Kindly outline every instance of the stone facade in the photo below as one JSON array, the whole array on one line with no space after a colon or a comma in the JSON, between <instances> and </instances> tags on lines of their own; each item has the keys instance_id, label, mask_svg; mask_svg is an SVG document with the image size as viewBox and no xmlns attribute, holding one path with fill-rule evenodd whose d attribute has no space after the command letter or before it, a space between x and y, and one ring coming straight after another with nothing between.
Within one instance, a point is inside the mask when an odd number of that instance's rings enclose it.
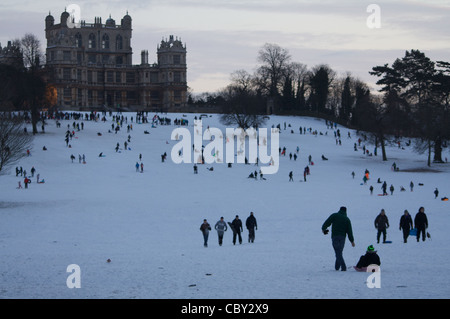
<instances>
[{"instance_id":1,"label":"stone facade","mask_svg":"<svg viewBox=\"0 0 450 319\"><path fill-rule=\"evenodd\" d=\"M46 51L46 65L51 71L51 82L57 88L58 96L58 107L74 109L94 109L149 110L169 112L182 111L187 106L187 80L186 47L179 39L171 36L167 39L163 39L157 48L157 63L149 64L148 59L148 50L141 51L141 63L133 66L131 41L132 35L132 19L127 13L118 25L110 16L103 25L101 18L96 17L94 23L88 23L81 21L75 24L68 12L62 12L59 24L55 24L55 18L50 14L45 18L47 44Z\"/></svg>"},{"instance_id":2,"label":"stone facade","mask_svg":"<svg viewBox=\"0 0 450 319\"><path fill-rule=\"evenodd\" d=\"M23 67L23 59L22 54L19 47L15 45L10 41L8 41L7 46L3 47L2 47L0 43L0 64L5 64L14 66L18 68Z\"/></svg>"}]
</instances>

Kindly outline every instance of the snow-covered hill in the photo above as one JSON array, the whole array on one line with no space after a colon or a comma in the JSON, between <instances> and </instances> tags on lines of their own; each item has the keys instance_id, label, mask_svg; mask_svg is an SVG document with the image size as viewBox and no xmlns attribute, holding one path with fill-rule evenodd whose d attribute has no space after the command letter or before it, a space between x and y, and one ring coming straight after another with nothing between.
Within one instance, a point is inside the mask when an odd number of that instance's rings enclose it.
<instances>
[{"instance_id":1,"label":"snow-covered hill","mask_svg":"<svg viewBox=\"0 0 450 319\"><path fill-rule=\"evenodd\" d=\"M277 174L264 176L266 180L248 179L248 175L260 167L234 163L231 168L222 163L199 165L198 174L193 174L193 164L174 164L171 158L171 149L178 141L171 141L171 132L179 126L130 123L134 113L124 114L128 120L116 134L112 129L112 119L108 115L106 122L84 121L84 129L76 132L68 148L64 140L68 125L82 121L62 120L59 129L54 120L48 120L45 133L36 135L30 155L18 163L29 173L34 165L36 172L28 189L16 189L22 178L15 175L15 167L0 178L0 298L103 298L198 299L397 298L449 298L450 292L447 277L448 256L446 246L450 238L450 204L440 198L449 195L449 165L433 163L432 170L426 168L426 155L418 155L402 142L403 149L394 144L387 148L388 162L383 162L380 156L363 155L363 146L373 153L373 145L361 143L355 152L353 143L359 143L355 132L339 126L331 128L322 120L308 118L271 116L265 127L281 124L279 145L286 148L287 156L281 156ZM368 246L373 244L381 259L380 288L369 289L366 284L369 274L350 270L343 272L334 270L334 255L330 235L323 235L320 228L327 217L341 206L345 206L352 222L356 247L346 241L344 257L348 266L355 265ZM229 222L238 214L244 224L243 245L233 245L231 229L225 233L223 246L218 246L216 230L210 231L208 248L203 247L203 238L199 228L204 218L213 226L222 215ZM419 243L412 237L404 244L398 221L406 208L414 218L420 206L425 207L431 239ZM388 237L392 244L377 244L374 218L384 208L390 222ZM255 243L248 243L245 221L252 210L258 222ZM74 263L80 267L81 288L68 288L66 281L71 274L66 268ZM216 127L225 132L216 114L203 118L203 128ZM169 118L190 120L188 128L194 136L194 114L163 114ZM378 178L395 187L394 195L382 196ZM303 172L310 154L313 161L307 181L303 182ZM141 153L144 173L135 171ZM362 179L366 169L370 171L370 179L365 185ZM336 142L335 133L339 128L342 145ZM401 169L397 172L390 170L393 161ZM289 153L295 154L300 149L297 160L289 159ZM86 164L79 163L78 156L85 154ZM161 155L166 152L168 156L166 162L161 162ZM433 193L436 187L441 192L436 200ZM46 182L37 185L36 174ZM307 129L306 134L299 134L299 126ZM127 151L122 145L131 136ZM416 185L411 193L409 187L411 181ZM115 149L117 142L121 146L118 153ZM375 192L371 195L369 189L372 184ZM295 181L289 181L290 170ZM127 133L127 124L134 127ZM321 154L329 159L323 162Z\"/></svg>"}]
</instances>

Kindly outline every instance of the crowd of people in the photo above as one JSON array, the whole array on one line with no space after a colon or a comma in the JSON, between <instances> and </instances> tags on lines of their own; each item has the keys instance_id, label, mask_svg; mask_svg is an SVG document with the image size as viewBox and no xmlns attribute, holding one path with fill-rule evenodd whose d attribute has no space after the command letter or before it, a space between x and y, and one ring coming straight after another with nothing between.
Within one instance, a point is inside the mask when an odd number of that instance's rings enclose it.
<instances>
[{"instance_id":1,"label":"crowd of people","mask_svg":"<svg viewBox=\"0 0 450 319\"><path fill-rule=\"evenodd\" d=\"M338 212L332 214L326 219L322 225L322 231L326 236L329 232L328 228L331 226L331 235L332 245L335 252L335 270L347 271L347 266L343 257L343 251L346 239L348 239L354 248L355 244L351 220L347 215L347 207L341 206ZM399 230L403 232L403 239L405 244L411 233L415 234L418 243L421 237L424 242L427 237L430 238L430 234L426 231L428 227L428 219L424 207L420 207L414 219L414 225L412 218L406 209L400 219L399 226ZM380 238L383 234L383 243L388 243L387 239L387 230L389 227L389 221L384 208L380 212L376 217L374 223L377 232L376 237L377 243L380 243ZM372 263L373 258L377 258L377 265L380 266L379 256L374 254L373 245L370 245L365 256L361 258L356 266L357 268L366 267Z\"/></svg>"},{"instance_id":2,"label":"crowd of people","mask_svg":"<svg viewBox=\"0 0 450 319\"><path fill-rule=\"evenodd\" d=\"M218 243L221 247L223 243L223 238L226 231L227 231L229 227L232 231L232 242L234 246L238 241L241 245L243 241L242 237L243 227L242 222L238 215L236 215L232 222L225 222L224 217L220 217L220 219L215 224L214 228L217 232L218 238ZM246 228L248 231L248 242L253 243L255 239L255 230L257 230L257 221L252 211L250 214L247 218L245 224ZM212 229L206 218L200 226L200 231L202 232L204 243L204 247L208 247L208 243L209 233Z\"/></svg>"}]
</instances>

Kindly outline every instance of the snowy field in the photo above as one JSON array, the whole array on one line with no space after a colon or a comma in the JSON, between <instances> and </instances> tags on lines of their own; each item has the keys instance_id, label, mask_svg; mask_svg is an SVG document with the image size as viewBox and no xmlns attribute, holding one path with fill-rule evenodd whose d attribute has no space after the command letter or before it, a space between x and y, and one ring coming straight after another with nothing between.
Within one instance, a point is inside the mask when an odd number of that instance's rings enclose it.
<instances>
[{"instance_id":1,"label":"snowy field","mask_svg":"<svg viewBox=\"0 0 450 319\"><path fill-rule=\"evenodd\" d=\"M359 299L390 298L413 299L450 298L448 243L450 239L450 204L440 198L449 195L449 164L433 164L430 171L426 165L426 154L418 155L410 147L400 148L395 144L387 147L388 161L382 162L380 149L377 156L363 155L363 145L373 152L373 146L363 143L354 152L355 132L339 126L342 144L336 143L335 128L327 128L324 120L295 117L270 117L265 127L281 124L279 146L287 149L287 156L281 156L278 174L264 176L266 180L248 179L248 175L259 168L255 165L233 164L231 168L221 163L199 165L198 175L193 174L193 164L174 164L171 158L171 149L177 142L171 140L174 118L188 119L192 136L194 114L163 114L172 120L172 125L152 127L151 123L138 124L130 120L135 113L123 113L129 120L116 135L111 129L112 119L108 114L106 122L84 121L84 129L76 132L68 148L64 140L68 125L72 128L73 120L62 120L59 129L54 120L49 120L44 133L37 134L30 155L18 162L29 174L34 165L36 172L28 189L16 189L22 178L15 175L15 166L0 177L0 298L91 299L117 298L130 299L316 299L328 298ZM331 237L320 232L322 224L331 213L337 212L344 205L352 222L356 246L352 247L347 239L343 256L349 268L354 265L372 243L381 258L380 288L367 288L368 273L335 271ZM216 230L210 231L208 248L203 247L203 238L199 228L205 217L213 227L222 215L229 222L238 214L244 225L243 244L233 245L231 229L225 233L223 246L218 246ZM412 237L404 244L398 221L406 208L414 218L420 206L425 207L431 238L419 243ZM384 208L390 222L388 238L393 244L377 244L374 218ZM255 243L248 243L245 221L252 210L258 222ZM68 288L66 281L71 274L66 268L73 264L79 265L81 288ZM203 119L204 130L209 126L225 131L216 114ZM378 178L395 187L394 195L382 196ZM303 182L303 170L310 154L313 160L307 182ZM135 165L138 161L141 153L144 173L136 172ZM299 126L318 131L299 135ZM297 145L300 149L297 160L289 159L289 153L295 154ZM371 179L364 185L362 179L367 168ZM131 138L128 151L123 148L129 134ZM390 170L393 161L401 169L397 172ZM78 156L85 154L86 164L79 163ZM46 183L36 184L37 173ZM169 155L163 164L160 156L165 152ZM294 172L294 182L289 182L289 171ZM436 187L441 191L436 200L433 193ZM133 128L128 134L126 124L132 124ZM411 193L409 187L411 181L416 185ZM119 152L114 151L117 143L121 145ZM370 184L374 186L373 196L369 191ZM446 148L442 158L450 156ZM320 160L323 153L329 161ZM101 151L106 157L97 157ZM399 192L402 185L407 191ZM71 153L76 157L72 164Z\"/></svg>"}]
</instances>

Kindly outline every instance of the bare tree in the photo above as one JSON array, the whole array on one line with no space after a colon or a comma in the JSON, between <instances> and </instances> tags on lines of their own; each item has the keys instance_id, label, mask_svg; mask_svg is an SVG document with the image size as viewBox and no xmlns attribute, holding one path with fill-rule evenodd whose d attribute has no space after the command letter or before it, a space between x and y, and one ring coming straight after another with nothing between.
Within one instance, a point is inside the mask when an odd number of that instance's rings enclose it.
<instances>
[{"instance_id":1,"label":"bare tree","mask_svg":"<svg viewBox=\"0 0 450 319\"><path fill-rule=\"evenodd\" d=\"M0 174L4 174L5 169L13 165L23 157L27 155L26 151L31 148L31 143L33 139L33 135L27 134L24 130L24 123L23 119L15 117L11 117L11 113L5 113L0 113Z\"/></svg>"},{"instance_id":2,"label":"bare tree","mask_svg":"<svg viewBox=\"0 0 450 319\"><path fill-rule=\"evenodd\" d=\"M251 74L244 70L240 69L241 70L234 71L231 75L231 82L234 87L239 90L243 92L249 92L253 87L254 80Z\"/></svg>"},{"instance_id":3,"label":"bare tree","mask_svg":"<svg viewBox=\"0 0 450 319\"><path fill-rule=\"evenodd\" d=\"M20 40L20 47L22 51L23 55L24 63L25 67L29 69L33 69L39 67L43 57L43 54L41 48L40 40L34 35L30 33L26 33Z\"/></svg>"},{"instance_id":4,"label":"bare tree","mask_svg":"<svg viewBox=\"0 0 450 319\"><path fill-rule=\"evenodd\" d=\"M260 79L259 83L266 92L268 96L274 98L278 96L281 88L283 78L285 71L289 64L291 57L288 50L281 48L279 45L266 43L260 50L258 54L258 60L261 64L257 72Z\"/></svg>"},{"instance_id":5,"label":"bare tree","mask_svg":"<svg viewBox=\"0 0 450 319\"><path fill-rule=\"evenodd\" d=\"M256 128L265 123L265 119L263 115L265 112L265 100L258 92L255 88L253 79L251 75L245 71L239 70L232 73L231 76L232 83L222 90L221 95L224 99L222 109L221 122L225 125L236 125L244 130L252 127Z\"/></svg>"}]
</instances>

